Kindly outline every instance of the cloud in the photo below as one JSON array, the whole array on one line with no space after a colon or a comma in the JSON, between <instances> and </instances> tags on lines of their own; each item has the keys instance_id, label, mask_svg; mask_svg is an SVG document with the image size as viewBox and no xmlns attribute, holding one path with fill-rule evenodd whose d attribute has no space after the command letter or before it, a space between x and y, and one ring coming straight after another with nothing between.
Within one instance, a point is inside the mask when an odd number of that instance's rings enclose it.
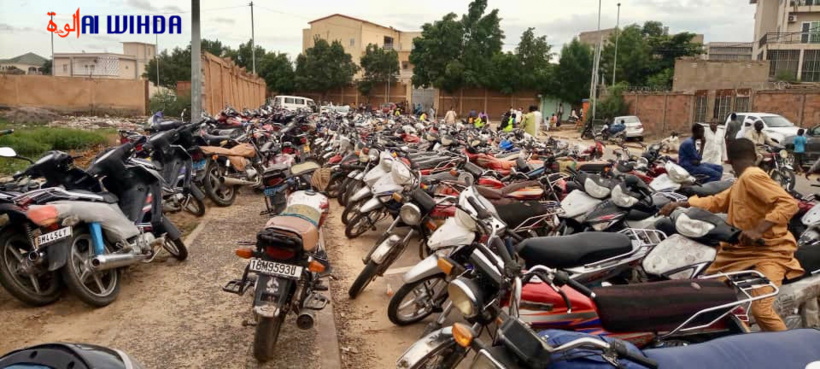
<instances>
[{"instance_id":1,"label":"cloud","mask_svg":"<svg viewBox=\"0 0 820 369\"><path fill-rule=\"evenodd\" d=\"M11 24L0 23L0 32L34 32L38 31L37 29L30 27L18 27L10 25Z\"/></svg>"},{"instance_id":2,"label":"cloud","mask_svg":"<svg viewBox=\"0 0 820 369\"><path fill-rule=\"evenodd\" d=\"M152 6L148 0L126 0L126 4L137 9L141 10L152 11L156 11L157 9L156 7Z\"/></svg>"},{"instance_id":3,"label":"cloud","mask_svg":"<svg viewBox=\"0 0 820 369\"><path fill-rule=\"evenodd\" d=\"M162 8L163 11L168 12L178 13L182 13L185 11L179 7L175 5L167 5Z\"/></svg>"},{"instance_id":4,"label":"cloud","mask_svg":"<svg viewBox=\"0 0 820 369\"><path fill-rule=\"evenodd\" d=\"M231 25L235 23L235 20L231 18L221 17L217 17L212 19L213 22L225 24L231 24Z\"/></svg>"}]
</instances>

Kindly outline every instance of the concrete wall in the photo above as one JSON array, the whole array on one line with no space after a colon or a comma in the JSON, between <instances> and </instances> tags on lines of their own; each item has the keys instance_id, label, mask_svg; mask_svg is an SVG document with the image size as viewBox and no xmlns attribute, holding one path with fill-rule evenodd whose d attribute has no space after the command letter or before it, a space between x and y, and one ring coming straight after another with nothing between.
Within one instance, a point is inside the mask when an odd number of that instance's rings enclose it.
<instances>
[{"instance_id":1,"label":"concrete wall","mask_svg":"<svg viewBox=\"0 0 820 369\"><path fill-rule=\"evenodd\" d=\"M134 42L123 43L124 54L132 56L136 58L137 76L141 76L145 72L145 68L148 62L154 59L156 55L155 45L146 43Z\"/></svg>"},{"instance_id":2,"label":"concrete wall","mask_svg":"<svg viewBox=\"0 0 820 369\"><path fill-rule=\"evenodd\" d=\"M377 108L382 104L389 102L398 103L412 100L412 87L408 84L399 82L390 84L389 94L387 88L387 84L375 84L372 89L370 96L364 96L360 94L356 86L353 85L328 91L325 95L317 92L305 91L292 93L291 95L307 97L313 99L316 103L321 105L326 101L338 105L346 105L357 106L360 104L366 104Z\"/></svg>"},{"instance_id":3,"label":"concrete wall","mask_svg":"<svg viewBox=\"0 0 820 369\"><path fill-rule=\"evenodd\" d=\"M693 92L697 90L705 90L743 88L758 86L768 81L769 67L769 61L711 61L696 59L678 59L675 64L673 83L673 91L688 92Z\"/></svg>"},{"instance_id":4,"label":"concrete wall","mask_svg":"<svg viewBox=\"0 0 820 369\"><path fill-rule=\"evenodd\" d=\"M265 103L266 95L266 85L263 79L234 64L232 60L220 58L204 51L202 59L202 69L204 78L203 87L203 109L211 114L215 114L224 109L227 104L238 110L246 108L254 109Z\"/></svg>"},{"instance_id":5,"label":"concrete wall","mask_svg":"<svg viewBox=\"0 0 820 369\"><path fill-rule=\"evenodd\" d=\"M488 114L491 120L497 122L505 112L509 111L510 107L522 108L525 113L530 105L540 106L540 100L535 92L521 92L511 95L505 95L498 92L482 88L469 88L450 94L443 91L439 91L437 110L443 114L452 106L461 118L472 110L479 112L484 112ZM568 114L569 111L565 105L565 114Z\"/></svg>"},{"instance_id":6,"label":"concrete wall","mask_svg":"<svg viewBox=\"0 0 820 369\"><path fill-rule=\"evenodd\" d=\"M87 112L94 113L108 112L130 114L145 114L147 110L147 81L141 80L107 79L26 75L0 75L0 106L17 107L40 107L67 113Z\"/></svg>"}]
</instances>

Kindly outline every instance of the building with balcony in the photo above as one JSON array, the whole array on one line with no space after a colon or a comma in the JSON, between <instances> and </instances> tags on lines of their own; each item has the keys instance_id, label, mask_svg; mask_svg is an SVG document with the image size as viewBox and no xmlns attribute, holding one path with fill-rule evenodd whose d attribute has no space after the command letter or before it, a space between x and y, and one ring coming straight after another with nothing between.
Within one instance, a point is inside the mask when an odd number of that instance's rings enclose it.
<instances>
[{"instance_id":1,"label":"building with balcony","mask_svg":"<svg viewBox=\"0 0 820 369\"><path fill-rule=\"evenodd\" d=\"M757 60L770 60L770 65L769 77L775 79L791 79L809 82L820 82L820 0L750 0L750 4L756 5L755 22L755 41L753 45L753 57Z\"/></svg>"},{"instance_id":2,"label":"building with balcony","mask_svg":"<svg viewBox=\"0 0 820 369\"><path fill-rule=\"evenodd\" d=\"M390 49L398 51L399 69L398 73L400 81L409 81L412 76L413 68L409 61L409 54L413 47L413 39L421 36L421 32L406 32L364 20L340 14L334 14L308 22L311 27L303 29L303 52L314 45L314 40L317 36L330 42L338 40L343 46L346 52L350 54L354 62L358 65L361 57L370 43L386 49Z\"/></svg>"},{"instance_id":3,"label":"building with balcony","mask_svg":"<svg viewBox=\"0 0 820 369\"><path fill-rule=\"evenodd\" d=\"M58 76L127 79L141 79L147 64L156 54L155 44L135 42L123 42L123 54L105 52L79 53L54 53L53 75Z\"/></svg>"},{"instance_id":4,"label":"building with balcony","mask_svg":"<svg viewBox=\"0 0 820 369\"><path fill-rule=\"evenodd\" d=\"M704 59L712 61L721 61L752 60L753 46L753 42L710 42L705 45L705 50Z\"/></svg>"}]
</instances>

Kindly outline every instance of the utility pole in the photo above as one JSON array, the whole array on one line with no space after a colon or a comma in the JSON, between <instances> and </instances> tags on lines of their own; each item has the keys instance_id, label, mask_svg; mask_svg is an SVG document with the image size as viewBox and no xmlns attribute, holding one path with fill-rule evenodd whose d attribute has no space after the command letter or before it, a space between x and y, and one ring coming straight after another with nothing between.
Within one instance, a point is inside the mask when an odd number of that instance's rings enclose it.
<instances>
[{"instance_id":1,"label":"utility pole","mask_svg":"<svg viewBox=\"0 0 820 369\"><path fill-rule=\"evenodd\" d=\"M51 64L52 62L51 71L51 76L55 75L55 68L56 70L54 63L55 63L54 56L54 34L55 33L51 32ZM49 14L51 18L52 23L53 21L53 16L56 14L53 12L49 12ZM69 58L69 59L70 64L73 60ZM73 68L73 66L70 67Z\"/></svg>"},{"instance_id":2,"label":"utility pole","mask_svg":"<svg viewBox=\"0 0 820 369\"><path fill-rule=\"evenodd\" d=\"M192 4L191 29L191 116L191 122L197 122L200 118L202 110L202 86L201 45L200 22L200 0L191 0Z\"/></svg>"},{"instance_id":3,"label":"utility pole","mask_svg":"<svg viewBox=\"0 0 820 369\"><path fill-rule=\"evenodd\" d=\"M597 95L598 73L600 58L603 40L603 36L600 31L601 29L601 20L602 0L599 0L598 21L597 25L597 29L599 36L599 41L594 61L592 76L592 82L593 82L591 87L592 91L591 96L593 98L592 113L592 120L596 119L597 99Z\"/></svg>"},{"instance_id":4,"label":"utility pole","mask_svg":"<svg viewBox=\"0 0 820 369\"><path fill-rule=\"evenodd\" d=\"M155 54L156 68L157 78L156 83L157 91L159 91L160 83L160 74L159 57L158 38L158 34L155 34L156 38L155 43Z\"/></svg>"},{"instance_id":5,"label":"utility pole","mask_svg":"<svg viewBox=\"0 0 820 369\"><path fill-rule=\"evenodd\" d=\"M619 23L621 4L622 3L618 3L617 6L618 7L617 12L616 31L615 29L616 35L616 40L613 66L612 83L613 88L616 82L616 71L618 52L618 43L620 34Z\"/></svg>"},{"instance_id":6,"label":"utility pole","mask_svg":"<svg viewBox=\"0 0 820 369\"><path fill-rule=\"evenodd\" d=\"M256 73L255 54L255 50L254 21L253 3L252 0L249 4L249 5L251 9L251 13L252 35L251 41L252 51L252 70L255 75Z\"/></svg>"}]
</instances>

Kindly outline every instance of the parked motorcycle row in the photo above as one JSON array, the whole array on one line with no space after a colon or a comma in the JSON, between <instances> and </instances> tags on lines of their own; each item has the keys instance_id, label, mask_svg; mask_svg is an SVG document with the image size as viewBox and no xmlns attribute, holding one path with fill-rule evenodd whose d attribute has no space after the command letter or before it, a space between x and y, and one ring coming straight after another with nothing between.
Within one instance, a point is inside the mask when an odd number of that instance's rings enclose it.
<instances>
[{"instance_id":1,"label":"parked motorcycle row","mask_svg":"<svg viewBox=\"0 0 820 369\"><path fill-rule=\"evenodd\" d=\"M404 285L394 293L386 310L390 321L399 326L416 324L437 313L424 335L396 361L399 368L451 368L470 356L473 367L578 367L592 363L654 367L690 367L693 359L708 367L771 367L772 360L764 355L750 355L743 347L774 346L796 363L816 362L819 332L806 330L775 334L747 334L754 323L747 314L752 302L777 295L777 311L798 327L818 324L817 299L820 294L820 251L816 199L799 195L801 211L793 221L801 246L796 256L807 272L802 278L787 281L779 288L757 271L705 275L720 243L737 243L741 231L727 224L724 217L698 209L679 210L668 217L657 216L659 209L672 201L717 194L731 187L732 181L704 183L662 154L661 144L650 145L639 155L632 155L626 145L615 150L617 160L601 161L605 144L599 140L586 149L553 140L541 142L519 132L505 133L420 123L411 119L390 124L359 124L338 129L324 147L325 166L333 169L327 193L345 207L342 217L348 239L373 231L382 233L362 261L364 266L347 293L354 300L416 241L421 261L403 276ZM754 290L769 287L776 292L762 294ZM445 326L455 314L461 323ZM745 352L713 354L729 348Z\"/></svg>"},{"instance_id":2,"label":"parked motorcycle row","mask_svg":"<svg viewBox=\"0 0 820 369\"><path fill-rule=\"evenodd\" d=\"M120 271L132 265L154 260L162 250L183 261L188 254L179 231L164 214L178 210L204 215L206 197L218 206L230 206L243 186L263 193L268 221L254 241L235 250L248 266L222 290L241 296L251 291L255 326L253 353L258 361L271 360L286 317L292 313L299 329L312 329L318 312L329 304L327 279L332 271L323 235L333 197L344 209L340 219L350 240L372 231L382 233L362 261L364 265L347 292L353 300L414 244L420 261L407 272L386 308L389 320L398 326L417 324L432 316L425 333L396 360L398 368L455 368L468 359L475 368L664 367L802 367L820 359L820 331L801 329L780 333L750 333L754 323L748 315L752 302L775 296L780 316L796 316L800 328L818 324L817 301L820 291L820 212L815 196L799 196L801 207L790 228L801 239L797 257L807 274L778 287L757 271L705 275L720 243L737 243L741 232L719 215L696 209L679 209L667 218L656 214L667 203L720 193L731 186L731 181L704 183L663 154L662 145L651 145L635 156L624 144L615 150L617 160L603 160L606 143L597 140L586 148L555 139L538 140L520 131L505 132L381 115L295 112L265 107L241 112L228 108L215 117L204 116L194 124L153 117L146 133L121 132L121 145L104 151L85 169L76 167L70 155L55 151L41 157L1 190L0 281L13 296L33 306L54 303L64 286L91 306L106 306L118 296ZM0 148L1 157L18 158L12 148Z\"/></svg>"}]
</instances>

